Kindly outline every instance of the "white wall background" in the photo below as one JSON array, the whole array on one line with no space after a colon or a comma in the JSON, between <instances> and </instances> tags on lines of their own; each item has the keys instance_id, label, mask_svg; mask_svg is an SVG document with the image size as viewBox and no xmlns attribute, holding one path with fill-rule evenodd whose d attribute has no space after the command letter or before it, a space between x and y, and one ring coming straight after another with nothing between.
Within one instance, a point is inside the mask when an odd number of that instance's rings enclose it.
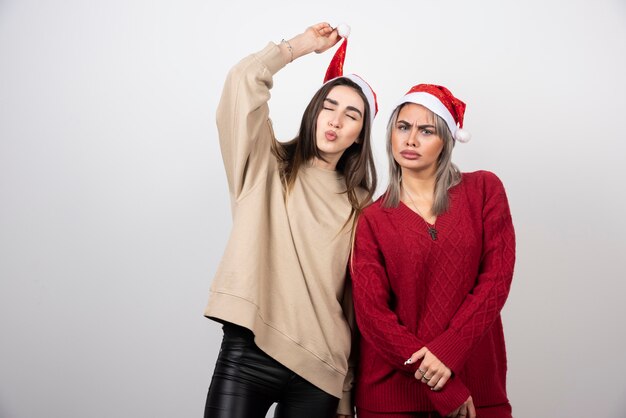
<instances>
[{"instance_id":1,"label":"white wall background","mask_svg":"<svg viewBox=\"0 0 626 418\"><path fill-rule=\"evenodd\" d=\"M236 61L270 42L293 36L317 21L348 22L353 28L345 69L363 75L377 90L381 108L374 132L382 186L386 182L383 130L393 104L413 83L443 83L469 104L465 123L474 141L456 148L455 159L463 170L490 169L498 174L506 184L518 236L518 260L513 288L504 312L509 355L509 392L517 418L588 417L624 417L626 413L625 246L626 229L624 196L626 64L626 4L623 0L435 1L349 2L322 0L300 4L292 1L111 0L106 2L86 1L0 0L0 418L74 417L107 418L146 417L201 417L205 396L221 337L220 328L202 317L207 292L230 230L228 193L217 143L214 115L224 76ZM320 84L331 53L299 59L276 76L271 107L278 136L286 140L295 134L303 107Z\"/></svg>"}]
</instances>

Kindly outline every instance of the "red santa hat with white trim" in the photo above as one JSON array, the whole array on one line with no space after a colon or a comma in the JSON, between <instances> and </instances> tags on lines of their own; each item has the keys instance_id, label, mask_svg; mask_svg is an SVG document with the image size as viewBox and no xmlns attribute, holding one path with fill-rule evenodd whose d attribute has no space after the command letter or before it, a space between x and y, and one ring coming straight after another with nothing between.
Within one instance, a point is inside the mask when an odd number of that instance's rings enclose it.
<instances>
[{"instance_id":1,"label":"red santa hat with white trim","mask_svg":"<svg viewBox=\"0 0 626 418\"><path fill-rule=\"evenodd\" d=\"M329 65L323 82L326 83L337 78L342 77L349 79L359 86L367 99L371 121L372 123L378 111L378 107L376 95L374 91L368 83L362 78L355 74L343 74L343 67L347 48L348 38L350 34L350 27L346 24L341 24L337 26L338 35L345 39L335 53Z\"/></svg>"},{"instance_id":2,"label":"red santa hat with white trim","mask_svg":"<svg viewBox=\"0 0 626 418\"><path fill-rule=\"evenodd\" d=\"M448 89L442 86L430 84L420 84L412 87L402 98L397 105L405 103L413 103L421 105L427 108L439 116L444 119L452 135L455 140L463 143L468 142L471 138L470 133L462 129L466 104L462 101L454 96Z\"/></svg>"}]
</instances>

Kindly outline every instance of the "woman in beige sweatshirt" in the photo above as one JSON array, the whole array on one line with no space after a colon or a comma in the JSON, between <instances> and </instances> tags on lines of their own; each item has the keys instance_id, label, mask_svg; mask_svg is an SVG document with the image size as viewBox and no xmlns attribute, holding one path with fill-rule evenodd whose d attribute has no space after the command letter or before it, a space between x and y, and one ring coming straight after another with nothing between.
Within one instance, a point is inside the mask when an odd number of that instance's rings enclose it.
<instances>
[{"instance_id":1,"label":"woman in beige sweatshirt","mask_svg":"<svg viewBox=\"0 0 626 418\"><path fill-rule=\"evenodd\" d=\"M321 22L289 40L269 44L262 50L243 59L229 72L217 112L217 122L221 149L227 176L232 205L233 226L230 238L212 284L205 316L224 324L224 337L206 402L205 417L234 418L264 417L271 405L277 402L276 417L318 418L352 415L352 374L349 360L352 336L352 307L346 273L353 226L357 215L370 202L376 183L370 140L372 122L376 112L375 94L364 80L353 74L330 79L318 90L305 110L298 135L290 142L280 143L274 137L267 104L275 73L297 58L311 52L322 53L340 41L338 31Z\"/></svg>"}]
</instances>

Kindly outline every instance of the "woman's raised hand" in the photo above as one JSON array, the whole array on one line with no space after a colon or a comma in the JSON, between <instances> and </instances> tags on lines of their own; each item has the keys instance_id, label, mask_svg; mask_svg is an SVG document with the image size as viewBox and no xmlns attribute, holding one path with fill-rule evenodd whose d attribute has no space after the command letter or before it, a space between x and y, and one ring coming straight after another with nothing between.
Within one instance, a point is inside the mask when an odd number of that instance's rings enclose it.
<instances>
[{"instance_id":1,"label":"woman's raised hand","mask_svg":"<svg viewBox=\"0 0 626 418\"><path fill-rule=\"evenodd\" d=\"M324 22L313 25L306 29L305 33L313 38L315 42L314 52L321 53L327 50L335 45L340 39L340 37L336 28L334 30L327 22Z\"/></svg>"},{"instance_id":2,"label":"woman's raised hand","mask_svg":"<svg viewBox=\"0 0 626 418\"><path fill-rule=\"evenodd\" d=\"M335 45L340 39L337 28L333 29L328 23L322 22L308 27L305 31L294 37L286 41L282 40L279 46L285 58L291 62L298 58L311 52L322 53Z\"/></svg>"}]
</instances>

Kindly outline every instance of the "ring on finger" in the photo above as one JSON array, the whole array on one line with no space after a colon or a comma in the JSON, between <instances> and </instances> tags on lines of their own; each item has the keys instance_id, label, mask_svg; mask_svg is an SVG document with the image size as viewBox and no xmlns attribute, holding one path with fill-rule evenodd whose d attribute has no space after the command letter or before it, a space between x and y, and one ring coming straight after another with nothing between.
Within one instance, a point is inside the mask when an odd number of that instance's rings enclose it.
<instances>
[{"instance_id":1,"label":"ring on finger","mask_svg":"<svg viewBox=\"0 0 626 418\"><path fill-rule=\"evenodd\" d=\"M417 371L424 376L426 372L418 368Z\"/></svg>"},{"instance_id":2,"label":"ring on finger","mask_svg":"<svg viewBox=\"0 0 626 418\"><path fill-rule=\"evenodd\" d=\"M424 374L423 376L423 379L428 382L429 380L430 382L431 378L427 378Z\"/></svg>"}]
</instances>

